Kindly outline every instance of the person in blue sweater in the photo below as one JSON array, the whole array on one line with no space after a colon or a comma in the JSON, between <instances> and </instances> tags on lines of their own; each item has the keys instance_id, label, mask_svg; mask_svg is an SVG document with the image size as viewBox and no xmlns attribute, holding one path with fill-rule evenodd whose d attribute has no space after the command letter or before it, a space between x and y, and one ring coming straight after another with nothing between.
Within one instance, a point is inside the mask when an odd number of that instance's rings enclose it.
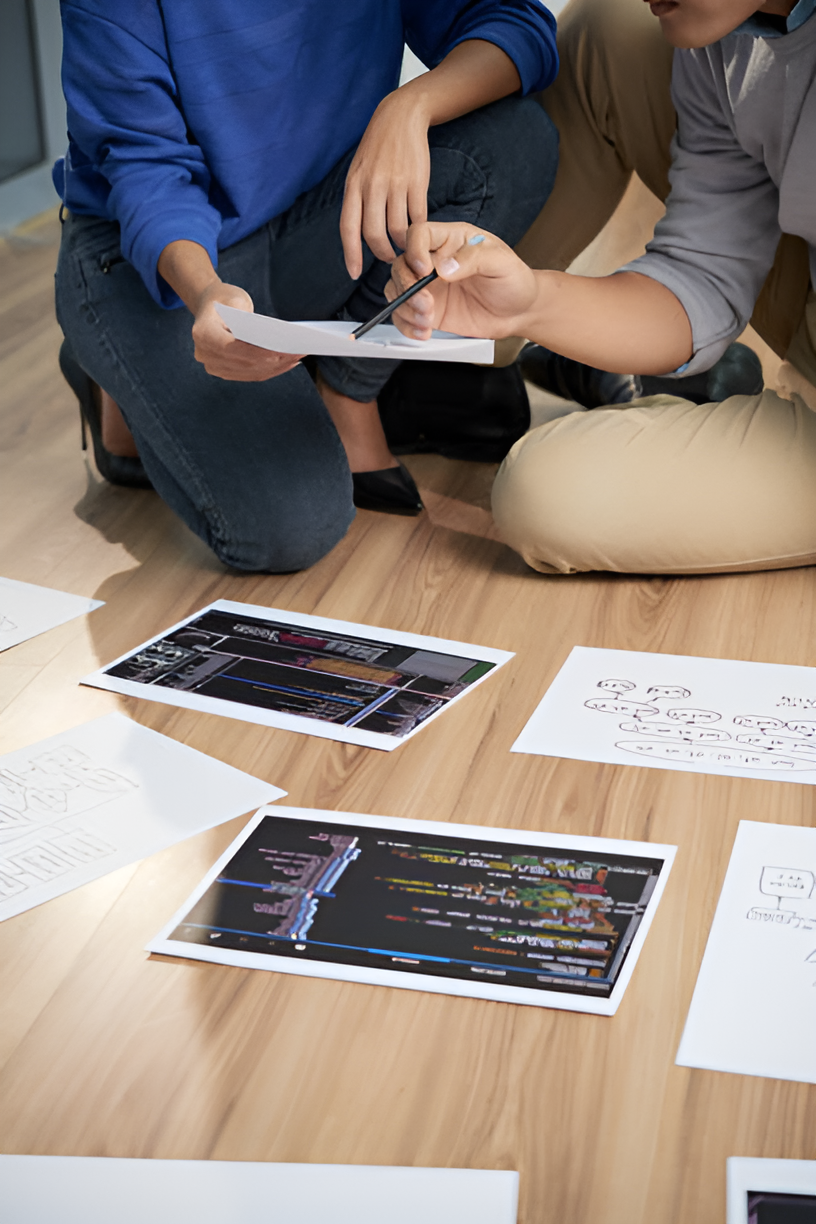
<instances>
[{"instance_id":1,"label":"person in blue sweater","mask_svg":"<svg viewBox=\"0 0 816 1224\"><path fill-rule=\"evenodd\" d=\"M369 318L385 304L384 288L410 223L429 219L470 221L515 244L534 220L551 190L558 156L555 128L530 93L548 86L557 72L554 19L538 0L180 0L61 0L64 37L63 81L68 107L69 149L55 168L55 183L64 203L64 227L56 281L57 312L65 337L60 362L92 433L97 466L116 483L149 484L225 564L244 571L291 571L313 564L343 537L358 505L415 512L422 508L415 485L389 451L377 413L377 395L395 367L391 361L318 358L311 375L299 360L235 341L215 310L216 302L291 319ZM397 88L405 41L432 71Z\"/></svg>"}]
</instances>

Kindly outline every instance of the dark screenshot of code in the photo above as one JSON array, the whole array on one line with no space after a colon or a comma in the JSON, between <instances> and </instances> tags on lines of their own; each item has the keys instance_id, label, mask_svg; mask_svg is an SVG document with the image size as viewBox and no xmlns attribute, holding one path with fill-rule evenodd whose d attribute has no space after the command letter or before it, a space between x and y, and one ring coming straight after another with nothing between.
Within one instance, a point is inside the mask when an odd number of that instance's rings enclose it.
<instances>
[{"instance_id":1,"label":"dark screenshot of code","mask_svg":"<svg viewBox=\"0 0 816 1224\"><path fill-rule=\"evenodd\" d=\"M493 663L402 645L398 645L213 609L106 670L105 674L135 683L167 688L398 737L405 735L495 667Z\"/></svg>"},{"instance_id":2,"label":"dark screenshot of code","mask_svg":"<svg viewBox=\"0 0 816 1224\"><path fill-rule=\"evenodd\" d=\"M748 1224L816 1224L816 1196L748 1191Z\"/></svg>"},{"instance_id":3,"label":"dark screenshot of code","mask_svg":"<svg viewBox=\"0 0 816 1224\"><path fill-rule=\"evenodd\" d=\"M617 854L606 855L494 841L486 830L483 839L409 833L269 815L260 822L171 936L173 940L257 953L559 991L601 998L610 996L663 867L663 860Z\"/></svg>"}]
</instances>

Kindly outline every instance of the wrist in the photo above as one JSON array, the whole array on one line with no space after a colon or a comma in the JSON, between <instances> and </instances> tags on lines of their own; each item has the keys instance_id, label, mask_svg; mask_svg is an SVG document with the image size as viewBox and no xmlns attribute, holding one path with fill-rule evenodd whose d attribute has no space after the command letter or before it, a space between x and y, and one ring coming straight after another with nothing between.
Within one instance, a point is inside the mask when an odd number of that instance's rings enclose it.
<instances>
[{"instance_id":1,"label":"wrist","mask_svg":"<svg viewBox=\"0 0 816 1224\"><path fill-rule=\"evenodd\" d=\"M507 334L522 336L529 340L546 345L546 335L548 331L548 320L554 309L557 311L557 298L560 280L567 274L544 270L531 270L534 286L530 301L527 307L516 315Z\"/></svg>"}]
</instances>

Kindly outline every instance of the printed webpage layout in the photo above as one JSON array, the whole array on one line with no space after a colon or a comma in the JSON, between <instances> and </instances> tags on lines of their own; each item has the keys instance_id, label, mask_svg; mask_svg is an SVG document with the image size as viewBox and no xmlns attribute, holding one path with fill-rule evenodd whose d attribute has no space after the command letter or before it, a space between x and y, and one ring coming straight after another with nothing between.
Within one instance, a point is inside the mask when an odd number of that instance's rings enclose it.
<instances>
[{"instance_id":1,"label":"printed webpage layout","mask_svg":"<svg viewBox=\"0 0 816 1224\"><path fill-rule=\"evenodd\" d=\"M378 324L363 337L355 340L351 334L359 322L331 321L293 322L236 309L222 304L216 304L216 309L236 339L277 352L300 354L467 362L490 364L494 359L494 341L463 337L452 333L433 331L431 339L426 341L407 338L391 323Z\"/></svg>"},{"instance_id":2,"label":"printed webpage layout","mask_svg":"<svg viewBox=\"0 0 816 1224\"><path fill-rule=\"evenodd\" d=\"M484 1224L517 1224L518 1175L516 1171L503 1170L231 1161L25 1155L0 1155L4 1224L180 1224L245 1224L252 1219L267 1224Z\"/></svg>"},{"instance_id":3,"label":"printed webpage layout","mask_svg":"<svg viewBox=\"0 0 816 1224\"><path fill-rule=\"evenodd\" d=\"M709 937L676 1060L679 1065L816 1084L816 829L741 821Z\"/></svg>"},{"instance_id":4,"label":"printed webpage layout","mask_svg":"<svg viewBox=\"0 0 816 1224\"><path fill-rule=\"evenodd\" d=\"M0 922L199 832L229 820L287 793L282 790L116 714L112 713L0 757Z\"/></svg>"},{"instance_id":5,"label":"printed webpage layout","mask_svg":"<svg viewBox=\"0 0 816 1224\"><path fill-rule=\"evenodd\" d=\"M729 1157L727 1161L727 1224L812 1224L816 1219L816 1160Z\"/></svg>"},{"instance_id":6,"label":"printed webpage layout","mask_svg":"<svg viewBox=\"0 0 816 1224\"><path fill-rule=\"evenodd\" d=\"M147 948L152 952L259 969L612 1015L617 1010L665 885L676 848L645 843L282 807L260 810L174 917Z\"/></svg>"},{"instance_id":7,"label":"printed webpage layout","mask_svg":"<svg viewBox=\"0 0 816 1224\"><path fill-rule=\"evenodd\" d=\"M83 597L41 586L6 578L0 577L0 652L103 606L104 601Z\"/></svg>"},{"instance_id":8,"label":"printed webpage layout","mask_svg":"<svg viewBox=\"0 0 816 1224\"><path fill-rule=\"evenodd\" d=\"M575 646L510 751L592 761L816 785L816 668Z\"/></svg>"},{"instance_id":9,"label":"printed webpage layout","mask_svg":"<svg viewBox=\"0 0 816 1224\"><path fill-rule=\"evenodd\" d=\"M514 656L511 652L220 599L81 681L95 687L264 725L386 750L394 749Z\"/></svg>"}]
</instances>

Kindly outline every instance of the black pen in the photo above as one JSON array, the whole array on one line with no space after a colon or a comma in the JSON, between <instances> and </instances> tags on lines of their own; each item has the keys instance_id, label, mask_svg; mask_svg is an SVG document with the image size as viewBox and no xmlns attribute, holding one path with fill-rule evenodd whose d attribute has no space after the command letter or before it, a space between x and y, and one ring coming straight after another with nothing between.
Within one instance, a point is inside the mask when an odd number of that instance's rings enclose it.
<instances>
[{"instance_id":1,"label":"black pen","mask_svg":"<svg viewBox=\"0 0 816 1224\"><path fill-rule=\"evenodd\" d=\"M364 335L375 326L387 320L396 309L437 278L437 271L435 270L421 279L391 302L369 321L361 325L352 333L352 337L356 339Z\"/></svg>"}]
</instances>

